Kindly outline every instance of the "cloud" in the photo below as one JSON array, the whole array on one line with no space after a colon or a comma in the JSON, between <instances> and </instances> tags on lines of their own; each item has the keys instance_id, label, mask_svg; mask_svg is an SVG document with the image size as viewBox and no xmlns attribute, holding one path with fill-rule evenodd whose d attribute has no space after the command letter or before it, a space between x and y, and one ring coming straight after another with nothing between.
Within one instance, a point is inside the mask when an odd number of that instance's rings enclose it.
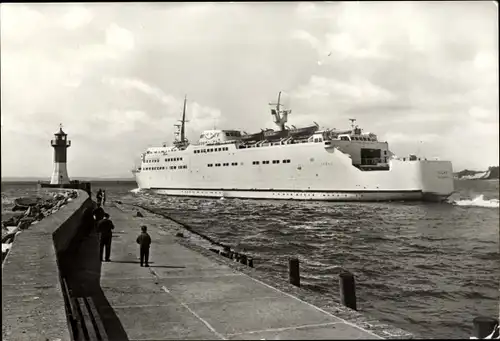
<instances>
[{"instance_id":1,"label":"cloud","mask_svg":"<svg viewBox=\"0 0 500 341\"><path fill-rule=\"evenodd\" d=\"M194 142L204 128L223 127L251 132L274 127L268 105L281 89L287 93L287 105L293 110L288 125L308 125L315 121L321 125L341 129L350 125L346 118L355 117L363 128L389 140L390 146L399 155L421 150L452 160L456 167L483 168L498 162L498 33L496 8L485 2L428 3L390 2L308 3L225 3L29 4L2 4L0 27L2 51L1 80L2 142L29 151L22 168L16 151L1 147L4 175L15 174L21 169L47 176L51 173L52 151L48 142L61 122L72 139L70 174L93 176L122 173L128 177L132 162L147 146L173 140L173 126L181 116L184 96L187 95L188 137Z\"/></svg>"},{"instance_id":2,"label":"cloud","mask_svg":"<svg viewBox=\"0 0 500 341\"><path fill-rule=\"evenodd\" d=\"M92 21L93 17L91 11L80 5L72 5L70 9L64 14L60 20L61 26L66 29L70 30L74 30L83 26L87 25Z\"/></svg>"},{"instance_id":3,"label":"cloud","mask_svg":"<svg viewBox=\"0 0 500 341\"><path fill-rule=\"evenodd\" d=\"M295 93L296 97L312 98L316 95L325 96L336 96L339 100L353 103L355 101L357 104L369 102L378 103L387 102L394 99L394 95L389 91L379 86L375 85L366 79L360 78L353 78L348 82L343 82L333 79L326 78L318 76L312 76L309 83Z\"/></svg>"},{"instance_id":4,"label":"cloud","mask_svg":"<svg viewBox=\"0 0 500 341\"><path fill-rule=\"evenodd\" d=\"M115 23L113 23L106 29L106 42L109 46L117 48L120 51L131 51L134 47L134 38L131 32L119 26Z\"/></svg>"},{"instance_id":5,"label":"cloud","mask_svg":"<svg viewBox=\"0 0 500 341\"><path fill-rule=\"evenodd\" d=\"M138 79L116 78L103 78L102 80L103 84L106 84L119 90L134 90L139 91L165 104L170 104L174 103L177 104L175 99L171 96L166 95L162 90L149 85L142 81Z\"/></svg>"}]
</instances>

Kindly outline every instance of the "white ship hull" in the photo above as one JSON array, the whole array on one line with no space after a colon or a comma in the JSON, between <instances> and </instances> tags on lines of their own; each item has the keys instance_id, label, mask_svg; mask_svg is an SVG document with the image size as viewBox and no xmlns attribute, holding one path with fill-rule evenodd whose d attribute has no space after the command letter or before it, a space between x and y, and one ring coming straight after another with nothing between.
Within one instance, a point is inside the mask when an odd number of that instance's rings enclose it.
<instances>
[{"instance_id":1,"label":"white ship hull","mask_svg":"<svg viewBox=\"0 0 500 341\"><path fill-rule=\"evenodd\" d=\"M438 201L446 199L453 191L452 164L448 161L406 161L393 159L389 161L389 170L363 171L353 166L351 158L337 149L322 143L298 144L239 149L233 144L223 146L228 150L208 153L195 153L194 151L205 147L190 145L184 150L172 150L159 152L152 156L159 161L152 163L143 163L140 170L135 173L138 188L155 190L163 194L179 196L298 200L353 201L433 200ZM266 165L261 161L270 161ZM273 160L279 161L274 165ZM290 160L287 164L282 161ZM253 163L259 161L258 165Z\"/></svg>"}]
</instances>

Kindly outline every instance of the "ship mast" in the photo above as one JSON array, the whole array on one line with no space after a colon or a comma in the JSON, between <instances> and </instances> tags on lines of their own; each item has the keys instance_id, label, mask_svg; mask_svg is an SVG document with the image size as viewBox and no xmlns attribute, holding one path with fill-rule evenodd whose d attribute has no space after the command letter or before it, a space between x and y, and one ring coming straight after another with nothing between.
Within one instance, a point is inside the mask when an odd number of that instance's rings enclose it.
<instances>
[{"instance_id":1,"label":"ship mast","mask_svg":"<svg viewBox=\"0 0 500 341\"><path fill-rule=\"evenodd\" d=\"M353 118L349 119L351 122L351 127L354 131L355 128L355 125L356 119L351 119Z\"/></svg>"},{"instance_id":2,"label":"ship mast","mask_svg":"<svg viewBox=\"0 0 500 341\"><path fill-rule=\"evenodd\" d=\"M269 103L269 105L275 105L276 107L275 109L271 109L271 112L274 117L274 122L277 124L281 131L285 131L285 124L287 121L288 114L290 114L292 110L281 110L281 106L283 106L284 105L280 103L281 99L281 90L278 95L278 99L277 103Z\"/></svg>"},{"instance_id":3,"label":"ship mast","mask_svg":"<svg viewBox=\"0 0 500 341\"><path fill-rule=\"evenodd\" d=\"M184 143L185 141L185 119L186 107L187 95L185 95L183 110L183 112L181 124L181 133L180 140L181 138L181 143Z\"/></svg>"},{"instance_id":4,"label":"ship mast","mask_svg":"<svg viewBox=\"0 0 500 341\"><path fill-rule=\"evenodd\" d=\"M179 148L183 148L187 146L189 143L188 139L185 136L185 123L188 122L185 117L186 115L186 108L187 96L186 94L184 101L182 119L178 121L182 123L173 125L175 126L177 130L175 133L174 145Z\"/></svg>"}]
</instances>

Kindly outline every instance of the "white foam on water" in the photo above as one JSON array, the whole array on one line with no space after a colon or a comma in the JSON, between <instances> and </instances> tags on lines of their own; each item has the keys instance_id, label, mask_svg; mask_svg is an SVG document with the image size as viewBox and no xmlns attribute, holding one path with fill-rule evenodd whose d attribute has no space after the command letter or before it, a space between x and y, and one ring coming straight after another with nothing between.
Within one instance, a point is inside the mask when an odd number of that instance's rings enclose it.
<instances>
[{"instance_id":1,"label":"white foam on water","mask_svg":"<svg viewBox=\"0 0 500 341\"><path fill-rule=\"evenodd\" d=\"M455 200L451 203L458 206L473 206L478 207L495 208L499 208L499 200L497 199L484 200L484 195L481 194L470 200Z\"/></svg>"},{"instance_id":2,"label":"white foam on water","mask_svg":"<svg viewBox=\"0 0 500 341\"><path fill-rule=\"evenodd\" d=\"M141 190L141 188L138 188L130 190L130 192L135 193L139 193Z\"/></svg>"}]
</instances>

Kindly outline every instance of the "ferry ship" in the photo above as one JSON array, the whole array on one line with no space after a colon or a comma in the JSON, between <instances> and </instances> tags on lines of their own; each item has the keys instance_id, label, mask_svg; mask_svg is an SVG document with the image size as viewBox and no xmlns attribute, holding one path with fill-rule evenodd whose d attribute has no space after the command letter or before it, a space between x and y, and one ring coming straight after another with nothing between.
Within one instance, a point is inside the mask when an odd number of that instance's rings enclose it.
<instances>
[{"instance_id":1,"label":"ferry ship","mask_svg":"<svg viewBox=\"0 0 500 341\"><path fill-rule=\"evenodd\" d=\"M237 130L223 129L204 130L197 143L190 143L185 135L186 111L186 97L180 124L175 124L174 144L148 148L141 156L141 164L133 172L139 188L153 190L159 193L176 196L270 199L343 201L383 201L406 200L443 201L454 191L452 165L450 161L420 159L415 155L399 158L392 153L387 142L379 141L375 134L362 131L355 123L356 119L351 119L351 128L341 131L334 129L320 129L318 124L298 128L286 126L291 110L282 108L280 91L277 103L269 103L277 130L268 129L252 134Z\"/></svg>"}]
</instances>

